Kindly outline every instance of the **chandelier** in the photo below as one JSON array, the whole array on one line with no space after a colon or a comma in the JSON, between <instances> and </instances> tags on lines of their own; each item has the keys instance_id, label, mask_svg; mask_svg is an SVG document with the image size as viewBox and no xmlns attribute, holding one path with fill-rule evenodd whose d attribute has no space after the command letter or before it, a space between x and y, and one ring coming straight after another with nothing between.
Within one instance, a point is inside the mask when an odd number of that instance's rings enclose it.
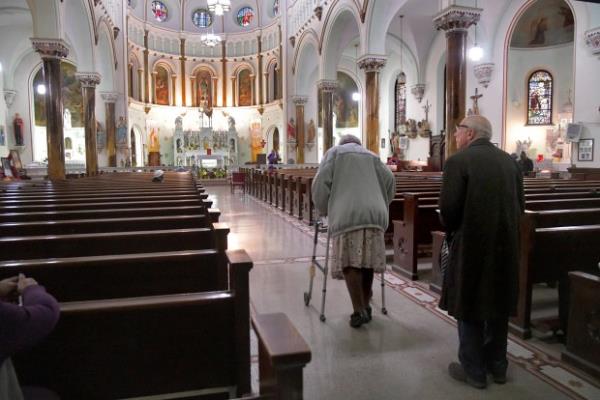
<instances>
[{"instance_id":1,"label":"chandelier","mask_svg":"<svg viewBox=\"0 0 600 400\"><path fill-rule=\"evenodd\" d=\"M224 12L226 12L230 11L231 1L229 0L208 0L207 5L208 3L208 8L210 11L215 13L215 15L220 16L224 14Z\"/></svg>"},{"instance_id":2,"label":"chandelier","mask_svg":"<svg viewBox=\"0 0 600 400\"><path fill-rule=\"evenodd\" d=\"M200 39L203 44L210 47L214 47L222 41L221 37L212 33L207 33L202 35L201 35Z\"/></svg>"}]
</instances>

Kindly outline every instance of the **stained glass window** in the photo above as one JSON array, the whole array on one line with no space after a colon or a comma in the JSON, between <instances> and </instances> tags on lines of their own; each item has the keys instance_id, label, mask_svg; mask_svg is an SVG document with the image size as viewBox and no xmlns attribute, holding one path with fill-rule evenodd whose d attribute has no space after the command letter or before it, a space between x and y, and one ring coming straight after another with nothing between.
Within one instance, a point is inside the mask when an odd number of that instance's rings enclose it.
<instances>
[{"instance_id":1,"label":"stained glass window","mask_svg":"<svg viewBox=\"0 0 600 400\"><path fill-rule=\"evenodd\" d=\"M248 7L243 7L238 11L237 16L237 21L240 26L245 27L249 26L251 23L254 16L254 13L252 8Z\"/></svg>"},{"instance_id":2,"label":"stained glass window","mask_svg":"<svg viewBox=\"0 0 600 400\"><path fill-rule=\"evenodd\" d=\"M552 106L553 80L551 75L549 72L542 70L538 70L531 74L528 83L528 125L552 125Z\"/></svg>"},{"instance_id":3,"label":"stained glass window","mask_svg":"<svg viewBox=\"0 0 600 400\"><path fill-rule=\"evenodd\" d=\"M160 1L153 1L151 5L151 7L153 14L155 18L158 22L163 22L167 19L168 15L168 10L165 4Z\"/></svg>"},{"instance_id":4,"label":"stained glass window","mask_svg":"<svg viewBox=\"0 0 600 400\"><path fill-rule=\"evenodd\" d=\"M212 16L210 12L208 10L204 9L197 9L192 15L192 20L194 24L194 25L200 28L204 28L209 27L212 23Z\"/></svg>"},{"instance_id":5,"label":"stained glass window","mask_svg":"<svg viewBox=\"0 0 600 400\"><path fill-rule=\"evenodd\" d=\"M273 16L275 16L279 15L280 1L281 0L274 0L273 7Z\"/></svg>"},{"instance_id":6,"label":"stained glass window","mask_svg":"<svg viewBox=\"0 0 600 400\"><path fill-rule=\"evenodd\" d=\"M400 125L405 124L406 120L406 84L400 82L400 79L397 78L395 86L395 131L397 132Z\"/></svg>"}]
</instances>

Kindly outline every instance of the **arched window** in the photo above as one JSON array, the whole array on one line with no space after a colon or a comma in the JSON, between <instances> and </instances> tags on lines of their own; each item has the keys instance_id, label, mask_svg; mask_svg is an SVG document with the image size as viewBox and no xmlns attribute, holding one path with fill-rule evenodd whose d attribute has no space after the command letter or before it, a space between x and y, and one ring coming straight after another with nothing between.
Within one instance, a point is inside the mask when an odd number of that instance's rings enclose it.
<instances>
[{"instance_id":1,"label":"arched window","mask_svg":"<svg viewBox=\"0 0 600 400\"><path fill-rule=\"evenodd\" d=\"M151 9L154 17L156 21L161 22L165 22L168 17L168 10L165 4L160 1L153 1L151 5Z\"/></svg>"},{"instance_id":2,"label":"arched window","mask_svg":"<svg viewBox=\"0 0 600 400\"><path fill-rule=\"evenodd\" d=\"M553 85L553 79L551 74L544 70L537 70L530 75L528 82L528 106L527 125L552 125L552 107Z\"/></svg>"},{"instance_id":3,"label":"arched window","mask_svg":"<svg viewBox=\"0 0 600 400\"><path fill-rule=\"evenodd\" d=\"M397 77L395 84L395 118L394 131L398 132L398 127L406 122L406 84L401 82L401 80Z\"/></svg>"},{"instance_id":4,"label":"arched window","mask_svg":"<svg viewBox=\"0 0 600 400\"><path fill-rule=\"evenodd\" d=\"M167 70L161 66L157 66L156 69L155 88L156 104L163 105L169 105L169 75Z\"/></svg>"},{"instance_id":5,"label":"arched window","mask_svg":"<svg viewBox=\"0 0 600 400\"><path fill-rule=\"evenodd\" d=\"M212 16L210 12L208 10L204 9L198 9L193 12L192 16L192 20L195 26L199 28L204 28L209 27L212 23Z\"/></svg>"},{"instance_id":6,"label":"arched window","mask_svg":"<svg viewBox=\"0 0 600 400\"><path fill-rule=\"evenodd\" d=\"M249 69L244 69L239 73L238 78L238 106L252 106L252 80L251 73Z\"/></svg>"}]
</instances>

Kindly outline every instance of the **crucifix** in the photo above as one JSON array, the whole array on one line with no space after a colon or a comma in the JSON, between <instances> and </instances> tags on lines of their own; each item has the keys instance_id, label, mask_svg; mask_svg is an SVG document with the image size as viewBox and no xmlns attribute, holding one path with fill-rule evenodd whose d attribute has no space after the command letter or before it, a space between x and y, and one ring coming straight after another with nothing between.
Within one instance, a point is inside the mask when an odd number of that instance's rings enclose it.
<instances>
[{"instance_id":1,"label":"crucifix","mask_svg":"<svg viewBox=\"0 0 600 400\"><path fill-rule=\"evenodd\" d=\"M472 113L474 115L480 115L478 105L478 100L483 96L482 94L478 94L478 90L476 87L475 91L475 95L469 97L471 98L473 102L473 106Z\"/></svg>"},{"instance_id":2,"label":"crucifix","mask_svg":"<svg viewBox=\"0 0 600 400\"><path fill-rule=\"evenodd\" d=\"M429 103L429 101L427 100L425 105L421 107L424 109L425 113L425 121L428 122L428 114L430 110L431 106Z\"/></svg>"}]
</instances>

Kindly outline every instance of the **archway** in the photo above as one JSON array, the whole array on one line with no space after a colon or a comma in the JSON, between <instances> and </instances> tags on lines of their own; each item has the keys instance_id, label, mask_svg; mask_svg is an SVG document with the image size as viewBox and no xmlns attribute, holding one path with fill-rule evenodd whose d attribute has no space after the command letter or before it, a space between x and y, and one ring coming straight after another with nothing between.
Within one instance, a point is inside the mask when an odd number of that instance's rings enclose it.
<instances>
[{"instance_id":1,"label":"archway","mask_svg":"<svg viewBox=\"0 0 600 400\"><path fill-rule=\"evenodd\" d=\"M566 140L566 128L573 116L572 92L573 88L575 18L570 4L564 0L535 0L529 2L515 15L507 36L505 72L506 78L505 86L506 96L504 119L505 132L504 141L504 148L507 152L520 154L522 150L531 158L538 160L537 168L563 169L571 164L571 147Z\"/></svg>"}]
</instances>

